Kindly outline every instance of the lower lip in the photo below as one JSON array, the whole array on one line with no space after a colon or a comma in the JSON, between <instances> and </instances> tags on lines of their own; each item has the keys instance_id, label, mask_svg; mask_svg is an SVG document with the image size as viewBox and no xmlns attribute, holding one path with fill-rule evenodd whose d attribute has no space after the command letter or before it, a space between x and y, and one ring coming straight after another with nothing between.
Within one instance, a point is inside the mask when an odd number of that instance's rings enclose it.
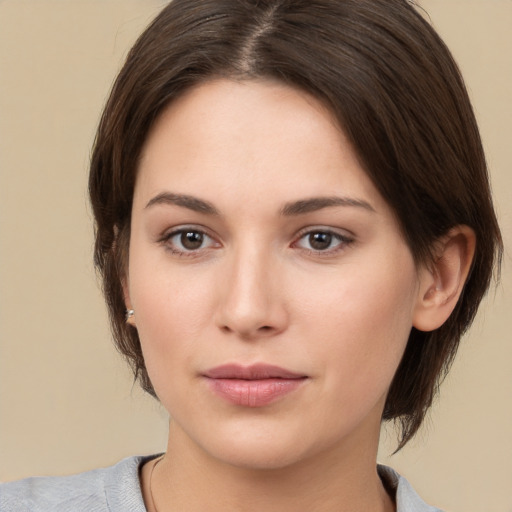
<instances>
[{"instance_id":1,"label":"lower lip","mask_svg":"<svg viewBox=\"0 0 512 512\"><path fill-rule=\"evenodd\" d=\"M223 379L208 378L208 383L212 391L229 402L236 405L248 407L261 407L276 401L300 387L304 383L305 378L293 379L289 379L273 378L257 380Z\"/></svg>"}]
</instances>

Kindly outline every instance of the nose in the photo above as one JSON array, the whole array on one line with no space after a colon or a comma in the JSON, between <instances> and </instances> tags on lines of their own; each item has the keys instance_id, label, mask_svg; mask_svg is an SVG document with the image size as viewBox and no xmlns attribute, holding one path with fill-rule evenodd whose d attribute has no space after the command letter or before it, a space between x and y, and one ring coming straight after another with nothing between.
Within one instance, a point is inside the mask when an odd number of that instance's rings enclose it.
<instances>
[{"instance_id":1,"label":"nose","mask_svg":"<svg viewBox=\"0 0 512 512\"><path fill-rule=\"evenodd\" d=\"M284 331L288 323L288 314L285 303L285 290L283 289L282 270L278 261L270 255L260 250L252 248L239 252L226 262L226 271L222 273L221 280L219 284L220 296L216 321L219 328L225 332L237 335L243 339L250 340L271 337Z\"/></svg>"}]
</instances>

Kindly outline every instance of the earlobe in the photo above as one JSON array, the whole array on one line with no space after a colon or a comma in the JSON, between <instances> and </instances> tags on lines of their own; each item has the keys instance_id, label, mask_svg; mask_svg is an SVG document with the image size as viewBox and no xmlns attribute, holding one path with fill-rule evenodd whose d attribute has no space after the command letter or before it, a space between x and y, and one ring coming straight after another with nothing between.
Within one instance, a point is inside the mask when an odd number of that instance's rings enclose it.
<instances>
[{"instance_id":1,"label":"earlobe","mask_svg":"<svg viewBox=\"0 0 512 512\"><path fill-rule=\"evenodd\" d=\"M135 321L135 311L132 309L127 309L126 312L126 323L133 326L136 326Z\"/></svg>"},{"instance_id":2,"label":"earlobe","mask_svg":"<svg viewBox=\"0 0 512 512\"><path fill-rule=\"evenodd\" d=\"M129 292L129 288L125 277L122 280L122 285L125 307L126 305L126 324L136 327L135 312L132 306Z\"/></svg>"},{"instance_id":3,"label":"earlobe","mask_svg":"<svg viewBox=\"0 0 512 512\"><path fill-rule=\"evenodd\" d=\"M413 326L417 329L423 331L432 331L441 326L448 318L457 304L470 271L475 250L476 238L474 231L469 227L464 225L460 225L453 228L437 242L435 252L435 259L430 266L423 266L419 273L419 291L413 319Z\"/></svg>"}]
</instances>

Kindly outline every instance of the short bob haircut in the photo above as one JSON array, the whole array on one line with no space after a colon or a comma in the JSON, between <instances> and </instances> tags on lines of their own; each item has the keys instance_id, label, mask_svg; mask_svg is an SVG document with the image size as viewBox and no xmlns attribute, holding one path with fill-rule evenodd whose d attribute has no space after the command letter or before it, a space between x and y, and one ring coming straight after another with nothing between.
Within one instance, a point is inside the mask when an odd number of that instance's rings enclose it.
<instances>
[{"instance_id":1,"label":"short bob haircut","mask_svg":"<svg viewBox=\"0 0 512 512\"><path fill-rule=\"evenodd\" d=\"M145 365L136 328L126 324L122 283L127 271L132 201L140 153L153 123L167 106L188 89L213 78L226 78L234 80L269 79L293 86L316 97L329 108L348 137L367 175L393 210L417 265L432 263L434 243L456 225L468 225L476 232L476 251L469 276L455 310L445 324L431 333L412 329L404 355L389 390L382 420L396 420L401 430L399 449L417 432L454 357L462 334L469 328L502 255L502 240L493 208L484 154L475 118L461 75L446 45L408 0L175 0L166 6L135 43L113 86L99 126L92 155L89 188L96 225L95 263L101 276L116 345L129 362L143 389L155 396Z\"/></svg>"}]
</instances>

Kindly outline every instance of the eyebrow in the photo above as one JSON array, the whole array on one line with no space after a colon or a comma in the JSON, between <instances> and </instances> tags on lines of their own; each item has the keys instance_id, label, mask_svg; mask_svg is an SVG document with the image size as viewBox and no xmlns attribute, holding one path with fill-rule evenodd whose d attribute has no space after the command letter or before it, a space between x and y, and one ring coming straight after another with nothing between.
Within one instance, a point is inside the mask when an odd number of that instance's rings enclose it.
<instances>
[{"instance_id":1,"label":"eyebrow","mask_svg":"<svg viewBox=\"0 0 512 512\"><path fill-rule=\"evenodd\" d=\"M280 213L284 216L294 216L308 213L320 210L325 208L338 206L349 207L356 207L364 209L370 212L375 212L375 209L367 202L363 200L345 197L333 196L329 197L316 197L290 202L285 204ZM167 192L163 192L152 198L145 207L146 209L156 205L177 205L203 214L219 216L220 214L216 207L211 203L193 196Z\"/></svg>"},{"instance_id":2,"label":"eyebrow","mask_svg":"<svg viewBox=\"0 0 512 512\"><path fill-rule=\"evenodd\" d=\"M145 207L146 209L156 205L176 205L201 213L209 215L219 215L219 211L210 203L192 196L167 192L163 192L152 198Z\"/></svg>"},{"instance_id":3,"label":"eyebrow","mask_svg":"<svg viewBox=\"0 0 512 512\"><path fill-rule=\"evenodd\" d=\"M304 214L320 210L324 208L339 206L347 207L354 207L361 208L373 213L377 212L371 205L371 204L363 200L346 197L330 196L332 197L317 197L300 200L288 203L281 209L281 214L285 216L292 216Z\"/></svg>"}]
</instances>

